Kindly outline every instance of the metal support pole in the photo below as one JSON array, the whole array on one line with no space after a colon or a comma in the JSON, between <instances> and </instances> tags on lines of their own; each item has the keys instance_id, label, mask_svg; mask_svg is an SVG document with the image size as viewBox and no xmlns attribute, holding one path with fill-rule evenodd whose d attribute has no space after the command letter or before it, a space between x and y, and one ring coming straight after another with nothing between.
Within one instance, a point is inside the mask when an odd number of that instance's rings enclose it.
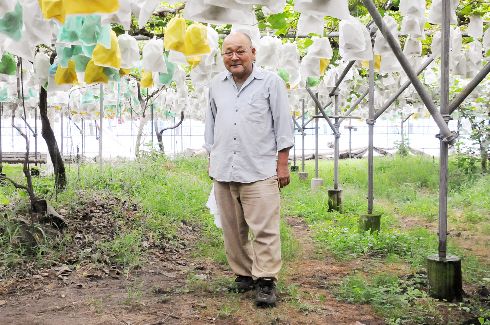
<instances>
[{"instance_id":1,"label":"metal support pole","mask_svg":"<svg viewBox=\"0 0 490 325\"><path fill-rule=\"evenodd\" d=\"M335 131L336 131L334 135L335 136L334 149L334 188L336 191L339 187L338 183L339 175L339 145L340 135L339 131L340 127L339 117L339 95L337 90L334 95L335 110Z\"/></svg>"},{"instance_id":2,"label":"metal support pole","mask_svg":"<svg viewBox=\"0 0 490 325\"><path fill-rule=\"evenodd\" d=\"M402 112L401 115L401 145L405 147L404 129L404 125L414 113L411 113L406 117L404 119L403 114ZM408 148L408 143L407 146Z\"/></svg>"},{"instance_id":3,"label":"metal support pole","mask_svg":"<svg viewBox=\"0 0 490 325\"><path fill-rule=\"evenodd\" d=\"M369 12L380 31L388 43L397 59L414 86L420 97L432 116L435 122L438 126L442 137L442 141L452 144L456 140L457 135L451 132L441 114L437 109L430 95L411 67L399 44L386 26L373 1L374 0L362 0L366 8Z\"/></svg>"},{"instance_id":4,"label":"metal support pole","mask_svg":"<svg viewBox=\"0 0 490 325\"><path fill-rule=\"evenodd\" d=\"M439 195L439 225L438 223L439 238L438 255L432 255L427 257L427 271L429 294L433 297L439 299L443 299L449 302L456 301L462 301L463 297L463 293L461 260L459 257L447 254L447 191L448 149L449 143L445 140L443 135L439 135L440 141L440 172ZM450 118L449 97L449 59L450 37L450 1L442 1L442 27L441 66L440 113L443 117L446 124L448 123Z\"/></svg>"},{"instance_id":5,"label":"metal support pole","mask_svg":"<svg viewBox=\"0 0 490 325\"><path fill-rule=\"evenodd\" d=\"M369 117L367 121L369 132L368 158L368 214L373 214L374 196L374 160L373 156L374 146L374 126L375 122L374 115L374 62L372 59L369 64Z\"/></svg>"},{"instance_id":6,"label":"metal support pole","mask_svg":"<svg viewBox=\"0 0 490 325\"><path fill-rule=\"evenodd\" d=\"M404 83L396 93L385 102L381 109L380 109L375 113L374 118L376 120L395 102L398 98L398 97L413 83L409 80ZM419 75L434 61L434 57L429 57L419 68L416 72L417 77Z\"/></svg>"},{"instance_id":7,"label":"metal support pole","mask_svg":"<svg viewBox=\"0 0 490 325\"><path fill-rule=\"evenodd\" d=\"M339 78L338 78L334 87L330 93L330 96L332 96L336 93L338 88L343 81L347 74L353 66L354 65L356 61L350 61L343 71Z\"/></svg>"},{"instance_id":8,"label":"metal support pole","mask_svg":"<svg viewBox=\"0 0 490 325\"><path fill-rule=\"evenodd\" d=\"M34 129L35 149L35 166L37 166L38 162L38 136L37 119L38 119L37 112L37 108L38 110L37 106L34 110L35 114Z\"/></svg>"},{"instance_id":9,"label":"metal support pole","mask_svg":"<svg viewBox=\"0 0 490 325\"><path fill-rule=\"evenodd\" d=\"M441 103L440 112L446 124L449 120L449 60L450 38L450 6L449 1L443 1L442 4L443 18L441 44L441 87L440 91ZM439 199L439 246L438 250L440 259L446 258L447 248L447 182L448 160L448 143L446 143L441 136L440 145L440 166Z\"/></svg>"},{"instance_id":10,"label":"metal support pole","mask_svg":"<svg viewBox=\"0 0 490 325\"><path fill-rule=\"evenodd\" d=\"M403 116L403 112L400 113L401 120L400 127L401 142L401 147L404 148L405 148L404 130L404 123L405 121Z\"/></svg>"},{"instance_id":11,"label":"metal support pole","mask_svg":"<svg viewBox=\"0 0 490 325\"><path fill-rule=\"evenodd\" d=\"M295 140L296 138L294 132L293 135L293 166L296 172L296 144ZM294 116L292 116L293 123L296 124L298 124L297 123ZM298 130L300 130L299 128Z\"/></svg>"},{"instance_id":12,"label":"metal support pole","mask_svg":"<svg viewBox=\"0 0 490 325\"><path fill-rule=\"evenodd\" d=\"M99 98L100 100L99 104L100 106L99 127L99 166L102 171L103 159L103 141L102 143L103 137L103 127L104 107L104 87L102 83L101 83L99 88L100 92Z\"/></svg>"},{"instance_id":13,"label":"metal support pole","mask_svg":"<svg viewBox=\"0 0 490 325\"><path fill-rule=\"evenodd\" d=\"M64 152L64 128L63 130L64 123L63 110L61 107L60 114L60 128L61 146L60 144L61 151L61 155L63 158Z\"/></svg>"},{"instance_id":14,"label":"metal support pole","mask_svg":"<svg viewBox=\"0 0 490 325\"><path fill-rule=\"evenodd\" d=\"M184 150L183 149L183 122L180 126L180 140L181 148L181 152L182 154Z\"/></svg>"},{"instance_id":15,"label":"metal support pole","mask_svg":"<svg viewBox=\"0 0 490 325\"><path fill-rule=\"evenodd\" d=\"M153 150L154 140L154 109L153 102L150 107L151 117L151 146Z\"/></svg>"},{"instance_id":16,"label":"metal support pole","mask_svg":"<svg viewBox=\"0 0 490 325\"><path fill-rule=\"evenodd\" d=\"M81 143L82 147L81 154L82 160L84 159L85 151L85 121L82 117L81 121L82 125L81 124L82 129L81 133L82 137Z\"/></svg>"},{"instance_id":17,"label":"metal support pole","mask_svg":"<svg viewBox=\"0 0 490 325\"><path fill-rule=\"evenodd\" d=\"M449 114L452 114L472 92L486 77L490 72L490 63L487 63L484 67L467 85L451 102L449 105Z\"/></svg>"},{"instance_id":18,"label":"metal support pole","mask_svg":"<svg viewBox=\"0 0 490 325\"><path fill-rule=\"evenodd\" d=\"M305 147L304 149L305 143L305 129L304 131L305 123L305 101L306 100L302 99L302 127L301 131L302 137L302 160L301 171L304 172L305 170Z\"/></svg>"},{"instance_id":19,"label":"metal support pole","mask_svg":"<svg viewBox=\"0 0 490 325\"><path fill-rule=\"evenodd\" d=\"M0 105L0 174L4 173L3 172L3 157L2 140L2 124L3 106L3 102L1 102Z\"/></svg>"},{"instance_id":20,"label":"metal support pole","mask_svg":"<svg viewBox=\"0 0 490 325\"><path fill-rule=\"evenodd\" d=\"M315 118L315 178L319 179L319 168L318 164L319 164L318 160L319 148L319 128L318 130L319 120ZM320 105L316 105L315 110L315 115L317 115L319 110ZM314 95L310 93L314 99L316 99L318 103L318 97L317 99L318 94ZM308 88L306 89L310 92L312 91Z\"/></svg>"},{"instance_id":21,"label":"metal support pole","mask_svg":"<svg viewBox=\"0 0 490 325\"><path fill-rule=\"evenodd\" d=\"M318 99L318 94L314 94L310 88L308 87L306 87L306 89L315 103L316 106L315 115L318 115L319 111L320 111L326 120L329 125L331 129L334 133L335 134L337 133L335 127L330 119L326 114L321 104ZM316 121L315 125L318 125L317 118ZM331 102L330 100L330 103L325 106L325 107L329 105Z\"/></svg>"},{"instance_id":22,"label":"metal support pole","mask_svg":"<svg viewBox=\"0 0 490 325\"><path fill-rule=\"evenodd\" d=\"M352 157L352 129L353 129L352 125L352 121L350 118L349 123L348 129L349 131L349 159L353 158Z\"/></svg>"},{"instance_id":23,"label":"metal support pole","mask_svg":"<svg viewBox=\"0 0 490 325\"><path fill-rule=\"evenodd\" d=\"M366 90L356 101L352 106L344 115L344 117L340 118L340 119L339 123L341 124L345 119L348 116L353 112L366 96L368 95L369 91L370 90Z\"/></svg>"}]
</instances>

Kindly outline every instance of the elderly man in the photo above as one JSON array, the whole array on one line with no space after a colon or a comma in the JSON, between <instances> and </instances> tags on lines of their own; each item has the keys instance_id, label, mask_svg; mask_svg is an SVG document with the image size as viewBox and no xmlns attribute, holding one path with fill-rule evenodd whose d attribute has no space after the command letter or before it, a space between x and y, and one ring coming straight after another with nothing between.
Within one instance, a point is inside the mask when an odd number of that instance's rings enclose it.
<instances>
[{"instance_id":1,"label":"elderly man","mask_svg":"<svg viewBox=\"0 0 490 325\"><path fill-rule=\"evenodd\" d=\"M290 180L288 165L289 150L293 145L293 126L288 104L287 91L283 80L273 73L262 69L254 64L256 51L248 35L237 31L225 37L222 48L222 57L227 71L217 75L211 82L209 94L209 106L206 117L205 138L205 147L209 154L209 174L214 180L215 195L222 223L227 260L232 270L238 276L235 280L237 290L243 292L256 288L256 306L275 306L276 300L275 282L281 267L280 218L280 203L279 188L288 185Z\"/></svg>"}]
</instances>

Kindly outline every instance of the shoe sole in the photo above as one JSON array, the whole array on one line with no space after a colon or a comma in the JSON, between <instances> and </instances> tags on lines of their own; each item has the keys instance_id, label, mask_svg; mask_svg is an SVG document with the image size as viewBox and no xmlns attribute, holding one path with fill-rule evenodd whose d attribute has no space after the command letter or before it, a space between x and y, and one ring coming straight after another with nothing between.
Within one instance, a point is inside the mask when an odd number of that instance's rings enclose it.
<instances>
[{"instance_id":1,"label":"shoe sole","mask_svg":"<svg viewBox=\"0 0 490 325\"><path fill-rule=\"evenodd\" d=\"M273 303L261 301L256 301L256 306L260 308L271 308L276 307L276 303L274 301Z\"/></svg>"},{"instance_id":2,"label":"shoe sole","mask_svg":"<svg viewBox=\"0 0 490 325\"><path fill-rule=\"evenodd\" d=\"M228 288L228 291L231 292L240 293L244 293L250 291L255 290L255 285L252 285L248 287L232 287Z\"/></svg>"},{"instance_id":3,"label":"shoe sole","mask_svg":"<svg viewBox=\"0 0 490 325\"><path fill-rule=\"evenodd\" d=\"M230 288L230 290L228 291L239 293L243 293L251 291L255 289L256 288Z\"/></svg>"}]
</instances>

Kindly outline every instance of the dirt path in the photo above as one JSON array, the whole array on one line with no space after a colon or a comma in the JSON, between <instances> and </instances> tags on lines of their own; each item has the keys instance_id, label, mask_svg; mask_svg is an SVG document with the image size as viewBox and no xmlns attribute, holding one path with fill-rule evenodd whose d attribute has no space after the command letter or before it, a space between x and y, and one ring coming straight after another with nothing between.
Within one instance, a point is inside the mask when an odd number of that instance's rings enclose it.
<instances>
[{"instance_id":1,"label":"dirt path","mask_svg":"<svg viewBox=\"0 0 490 325\"><path fill-rule=\"evenodd\" d=\"M71 324L246 324L383 324L382 320L375 316L369 306L354 305L338 302L331 294L332 286L353 270L362 268L361 262L338 263L331 259L317 255L306 225L297 219L289 218L288 222L292 228L295 238L300 242L300 250L295 260L285 264L284 281L280 289L278 307L271 309L258 309L253 305L254 292L240 294L228 292L227 288L233 276L226 267L207 260L191 258L192 245L170 252L154 251L142 269L132 272L129 278L113 270L95 269L89 263L73 271L61 268L42 271L32 277L8 282L0 282L0 324L47 324L52 325Z\"/></svg>"}]
</instances>

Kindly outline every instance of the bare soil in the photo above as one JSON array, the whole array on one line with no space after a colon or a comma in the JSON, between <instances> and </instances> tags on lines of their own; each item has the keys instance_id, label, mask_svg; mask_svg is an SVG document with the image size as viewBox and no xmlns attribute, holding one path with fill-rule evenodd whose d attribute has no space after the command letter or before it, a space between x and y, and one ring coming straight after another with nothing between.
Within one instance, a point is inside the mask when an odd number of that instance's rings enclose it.
<instances>
[{"instance_id":1,"label":"bare soil","mask_svg":"<svg viewBox=\"0 0 490 325\"><path fill-rule=\"evenodd\" d=\"M284 264L283 286L279 291L279 300L276 308L261 309L254 306L254 292L238 294L227 290L234 277L227 266L196 256L193 251L200 234L199 229L183 224L178 243L157 246L149 243L148 257L140 268L127 272L117 267L109 266L99 261L79 258L81 251L89 252L93 247L92 243L103 238L110 238L118 225L108 217L115 210L131 217L135 207L114 200L104 201L98 198L91 202L85 202L82 208L69 218L77 240L61 259L64 263L55 263L49 267L38 269L19 270L14 277L0 280L0 324L26 324L51 325L72 324L261 324L384 324L383 320L376 316L369 306L349 304L337 301L331 293L331 287L354 270L363 269L365 264L360 260L344 263L337 262L331 258L317 254L307 226L298 219L292 218L287 219L300 245L300 250L294 260ZM107 218L93 218L98 214L103 214Z\"/></svg>"}]
</instances>

